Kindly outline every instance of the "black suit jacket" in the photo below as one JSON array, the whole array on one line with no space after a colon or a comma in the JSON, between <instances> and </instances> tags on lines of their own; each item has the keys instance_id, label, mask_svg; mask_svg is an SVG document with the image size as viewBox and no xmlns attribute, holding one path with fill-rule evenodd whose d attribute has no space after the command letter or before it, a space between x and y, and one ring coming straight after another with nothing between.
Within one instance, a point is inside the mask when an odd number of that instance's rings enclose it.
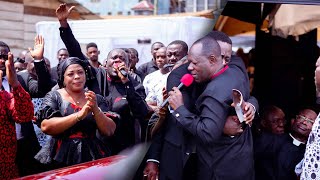
<instances>
[{"instance_id":1,"label":"black suit jacket","mask_svg":"<svg viewBox=\"0 0 320 180\"><path fill-rule=\"evenodd\" d=\"M160 179L182 179L183 168L192 150L192 145L196 142L199 159L199 179L230 179L242 177L246 179L253 179L253 164L252 143L251 130L247 127L245 131L241 136L234 139L226 139L222 135L222 130L232 102L231 92L232 88L238 88L243 94L246 101L249 97L249 85L246 81L248 80L244 65L240 58L240 61L235 61L226 72L219 76L204 87L204 90L200 90L201 94L197 99L198 91L187 92L182 89L183 98L186 104L179 108L172 114L170 114L162 131L154 137L147 156L148 159L155 159L160 161ZM180 78L186 73L188 73L187 69L188 63L178 68L184 69L180 74L179 78L174 78L175 74L179 69L172 71L168 78L167 85L170 90L170 79L175 79L176 87L180 82ZM232 169L233 173L227 168L224 169L225 164L235 163L231 157L236 157L235 150L241 151L238 160L242 160L243 164L238 163L239 170ZM220 159L227 154L230 158ZM197 98L195 106L193 102ZM255 106L258 106L256 101ZM196 112L191 111L196 110Z\"/></svg>"},{"instance_id":2,"label":"black suit jacket","mask_svg":"<svg viewBox=\"0 0 320 180\"><path fill-rule=\"evenodd\" d=\"M66 28L61 27L59 28L60 32L60 36L66 47L69 53L70 57L77 57L82 60L86 62L88 64L90 71L88 72L89 74L88 80L87 80L86 84L88 88L97 94L103 95L100 90L99 85L100 82L97 81L96 74L97 73L94 67L91 67L88 60L81 51L81 48L79 43L75 38L70 27L69 26Z\"/></svg>"},{"instance_id":3,"label":"black suit jacket","mask_svg":"<svg viewBox=\"0 0 320 180\"><path fill-rule=\"evenodd\" d=\"M225 141L222 131L226 121L232 101L231 93L233 88L239 89L243 93L245 101L248 99L249 89L245 85L245 79L242 71L237 68L229 68L224 71L224 72L207 83L205 89L197 99L195 105L196 113L190 112L185 106L181 106L173 112L173 114L184 129L192 134L196 141L197 148L197 152L199 159L198 178L203 179L253 179L253 155L252 148L252 143L249 144L247 148L241 149L243 151L247 151L248 156L244 156L240 151L242 158L237 158L237 154L232 150L235 148L241 148L237 146L231 147L227 145L238 145L231 142ZM249 141L245 141L243 145L247 145L246 142L253 142L250 139ZM225 166L225 164L233 164L233 166ZM226 158L231 156L236 158ZM238 168L233 168L236 164ZM248 137L252 138L249 134ZM241 164L239 163L241 159Z\"/></svg>"},{"instance_id":4,"label":"black suit jacket","mask_svg":"<svg viewBox=\"0 0 320 180\"><path fill-rule=\"evenodd\" d=\"M192 145L193 140L191 134L184 130L182 126L178 124L175 118L172 114L168 114L165 122L160 132L155 135L153 139L146 157L149 159L154 159L160 161L160 179L182 179L183 172L183 168L188 159L190 154L192 151ZM179 67L171 72L168 77L167 82L167 90L168 92L173 88L171 87L176 87L180 84L180 80L182 76L190 72L187 70L188 64L184 64ZM182 93L185 105L191 112L194 104L194 98L192 98L193 92L193 85L180 89Z\"/></svg>"}]
</instances>

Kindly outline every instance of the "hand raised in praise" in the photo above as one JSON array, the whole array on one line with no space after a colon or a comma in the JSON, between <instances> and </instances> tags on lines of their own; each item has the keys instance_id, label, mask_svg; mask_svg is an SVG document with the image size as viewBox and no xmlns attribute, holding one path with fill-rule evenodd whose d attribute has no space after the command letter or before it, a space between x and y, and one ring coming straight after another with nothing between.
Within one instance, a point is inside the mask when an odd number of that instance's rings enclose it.
<instances>
[{"instance_id":1,"label":"hand raised in praise","mask_svg":"<svg viewBox=\"0 0 320 180\"><path fill-rule=\"evenodd\" d=\"M44 40L43 36L39 35L37 35L34 40L34 49L30 48L29 49L31 55L34 59L39 60L43 59L44 47Z\"/></svg>"},{"instance_id":2,"label":"hand raised in praise","mask_svg":"<svg viewBox=\"0 0 320 180\"><path fill-rule=\"evenodd\" d=\"M15 68L14 69L13 55L10 51L8 54L8 60L5 62L6 70L7 79L9 84L12 88L16 88L20 84L18 80ZM2 82L1 83L2 85Z\"/></svg>"},{"instance_id":3,"label":"hand raised in praise","mask_svg":"<svg viewBox=\"0 0 320 180\"><path fill-rule=\"evenodd\" d=\"M56 15L59 21L66 21L69 16L71 12L75 7L76 6L72 6L69 8L67 8L66 3L62 3L64 4L60 4L58 8L56 10Z\"/></svg>"}]
</instances>

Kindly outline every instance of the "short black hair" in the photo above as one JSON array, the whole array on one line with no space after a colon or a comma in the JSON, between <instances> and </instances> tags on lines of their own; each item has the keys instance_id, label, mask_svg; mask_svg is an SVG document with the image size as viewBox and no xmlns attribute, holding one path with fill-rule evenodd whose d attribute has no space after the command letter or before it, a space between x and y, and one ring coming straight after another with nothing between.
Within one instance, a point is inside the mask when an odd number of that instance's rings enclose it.
<instances>
[{"instance_id":1,"label":"short black hair","mask_svg":"<svg viewBox=\"0 0 320 180\"><path fill-rule=\"evenodd\" d=\"M93 47L98 48L96 43L92 42L91 41L88 45L87 43L86 50L87 50L91 47Z\"/></svg>"},{"instance_id":2,"label":"short black hair","mask_svg":"<svg viewBox=\"0 0 320 180\"><path fill-rule=\"evenodd\" d=\"M212 31L208 33L207 36L209 36L213 38L217 41L219 41L227 43L231 45L232 45L232 41L228 35L223 32L219 31Z\"/></svg>"},{"instance_id":3,"label":"short black hair","mask_svg":"<svg viewBox=\"0 0 320 180\"><path fill-rule=\"evenodd\" d=\"M163 45L161 46L164 47L164 44L161 42L155 42L151 45L151 50L153 50L154 46L157 44Z\"/></svg>"},{"instance_id":4,"label":"short black hair","mask_svg":"<svg viewBox=\"0 0 320 180\"><path fill-rule=\"evenodd\" d=\"M0 46L3 47L7 48L9 51L10 53L10 48L9 47L5 42L1 41L0 42Z\"/></svg>"},{"instance_id":5,"label":"short black hair","mask_svg":"<svg viewBox=\"0 0 320 180\"><path fill-rule=\"evenodd\" d=\"M69 51L65 48L60 48L57 52L58 55L60 51L64 51L63 50L68 52Z\"/></svg>"},{"instance_id":6,"label":"short black hair","mask_svg":"<svg viewBox=\"0 0 320 180\"><path fill-rule=\"evenodd\" d=\"M136 54L138 57L139 55L138 51L134 48L128 48L129 52L132 53L132 52Z\"/></svg>"},{"instance_id":7,"label":"short black hair","mask_svg":"<svg viewBox=\"0 0 320 180\"><path fill-rule=\"evenodd\" d=\"M122 48L120 49L124 50L127 54L130 53L129 49L127 48Z\"/></svg>"},{"instance_id":8,"label":"short black hair","mask_svg":"<svg viewBox=\"0 0 320 180\"><path fill-rule=\"evenodd\" d=\"M184 51L187 55L188 50L188 46L187 43L181 40L175 40L171 42L171 44L170 42L168 46L175 44L178 44L182 46L183 53Z\"/></svg>"}]
</instances>

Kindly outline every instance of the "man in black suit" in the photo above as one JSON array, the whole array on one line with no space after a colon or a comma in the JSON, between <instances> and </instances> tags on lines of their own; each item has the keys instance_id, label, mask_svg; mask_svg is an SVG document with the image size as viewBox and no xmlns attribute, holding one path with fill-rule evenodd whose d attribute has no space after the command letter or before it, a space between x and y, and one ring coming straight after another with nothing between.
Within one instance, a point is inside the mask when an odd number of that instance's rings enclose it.
<instances>
[{"instance_id":1,"label":"man in black suit","mask_svg":"<svg viewBox=\"0 0 320 180\"><path fill-rule=\"evenodd\" d=\"M198 133L189 130L188 124L183 124L184 120L180 121L181 113L175 113L169 115L169 119L166 121L166 125L163 127L162 132L155 135L147 156L149 161L145 170L145 174L148 174L149 179L155 179L159 171L158 169L158 164L152 162L160 161L160 179L195 179L196 174L202 178L210 178L211 174L206 174L210 172L214 171L208 167L205 162L211 158L202 156L206 156L205 149L207 148L203 148L204 151L198 151L199 147L204 146L201 142L198 146ZM185 64L180 67L172 71L168 79L168 84L167 82L168 89L172 89L168 86L178 86L181 76L188 72L187 68L188 64ZM182 114L183 113L193 109L192 105L195 99L190 96L190 92L185 93L186 89L181 89L184 103ZM229 69L224 71L229 72L231 71L236 72L232 78L238 77L237 81L240 82L246 81L244 74L239 68L234 68L234 70ZM194 172L192 166L190 167L190 161L196 161L198 155L201 155L199 159L199 167L204 167L208 171ZM231 89L223 94L222 90L217 90L217 94L210 96L215 96L222 93L227 99L230 98L231 93ZM221 115L214 120L219 126L224 125L225 120L220 119ZM210 131L205 131L209 134L215 131L222 132L223 126L217 129L217 127ZM222 138L218 134L214 134L214 142L218 141ZM226 103L223 108L226 111L221 111L222 114L228 114L229 108L226 108ZM212 149L217 154L211 160L218 162L219 160L214 158L218 156L216 149ZM202 67L202 71L210 72L206 68L211 66L209 65L206 67ZM220 57L218 52L215 52L215 59L219 59ZM177 71L180 72L180 77L174 78ZM249 93L242 89L246 99ZM204 42L211 43L208 39L212 40L208 36ZM221 60L220 68L224 69L226 66L223 65ZM211 49L212 53L216 45L211 45ZM175 81L174 85L170 84L170 79ZM192 60L188 70L192 69ZM198 150L194 151L195 144ZM195 54L199 48L193 51ZM194 114L191 110L188 114ZM227 75L220 75L226 78L229 76L225 77ZM202 49L202 53L207 51ZM245 88L248 92L249 87ZM222 83L218 85L223 87ZM201 44L201 40L197 43ZM207 73L204 77L208 77ZM195 75L196 79L199 75ZM194 113L198 114L201 112L196 112ZM197 82L204 82L201 80ZM207 84L206 82L201 84ZM203 101L204 104L207 101ZM216 79L221 79L220 77ZM229 79L229 81L234 82ZM211 105L209 106L216 107ZM201 132L202 130L197 131Z\"/></svg>"},{"instance_id":2,"label":"man in black suit","mask_svg":"<svg viewBox=\"0 0 320 180\"><path fill-rule=\"evenodd\" d=\"M195 105L195 109L196 113L192 113L184 106L184 102L180 91L176 88L169 92L169 103L174 111L172 114L180 125L192 135L195 147L190 153L196 152L198 158L197 163L197 179L227 179L223 177L230 177L234 178L234 176L249 177L252 179L253 172L251 172L252 175L243 174L239 169L234 169L231 177L230 175L230 171L221 172L226 162L221 162L221 159L224 155L225 151L221 151L221 148L225 148L225 138L222 133L227 117L229 113L230 107L232 101L231 92L235 88L243 92L246 101L248 98L248 88L244 87L244 83L245 79L242 71L236 68L230 68L224 65L222 60L220 47L216 40L209 36L205 36L194 43L190 50L188 57L190 64L188 68L197 83L204 84L205 87L201 94L197 99Z\"/></svg>"}]
</instances>

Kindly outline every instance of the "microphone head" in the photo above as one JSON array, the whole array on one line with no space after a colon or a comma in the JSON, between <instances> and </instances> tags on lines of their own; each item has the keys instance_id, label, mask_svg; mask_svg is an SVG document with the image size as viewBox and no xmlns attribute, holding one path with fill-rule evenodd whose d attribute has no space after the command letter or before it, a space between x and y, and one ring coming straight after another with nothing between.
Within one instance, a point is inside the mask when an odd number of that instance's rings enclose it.
<instances>
[{"instance_id":1,"label":"microphone head","mask_svg":"<svg viewBox=\"0 0 320 180\"><path fill-rule=\"evenodd\" d=\"M187 87L191 85L192 84L194 79L192 75L190 74L187 74L183 75L183 76L180 81L183 85Z\"/></svg>"}]
</instances>

